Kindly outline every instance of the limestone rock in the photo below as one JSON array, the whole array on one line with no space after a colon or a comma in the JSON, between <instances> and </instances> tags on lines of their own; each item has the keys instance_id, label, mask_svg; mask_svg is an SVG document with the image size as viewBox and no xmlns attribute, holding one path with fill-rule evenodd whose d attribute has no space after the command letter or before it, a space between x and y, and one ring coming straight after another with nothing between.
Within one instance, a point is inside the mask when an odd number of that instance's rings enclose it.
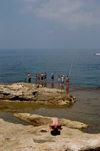
<instances>
[{"instance_id":1,"label":"limestone rock","mask_svg":"<svg viewBox=\"0 0 100 151\"><path fill-rule=\"evenodd\" d=\"M62 128L61 135L56 136L52 136L50 133L50 130L48 125L44 125L36 127L34 127L30 125L25 125L10 123L1 119L0 120L0 151L93 151L91 150L95 151L100 150L100 134L90 134L84 133L79 130L75 129L73 129L63 126ZM44 132L41 130L45 130L45 132Z\"/></svg>"},{"instance_id":2,"label":"limestone rock","mask_svg":"<svg viewBox=\"0 0 100 151\"><path fill-rule=\"evenodd\" d=\"M50 124L51 118L53 117L48 117L35 114L25 113L15 113L14 116L27 123L31 124L35 126L39 126L43 125ZM70 128L79 129L87 128L88 126L89 125L80 122L68 120L69 119L59 119L59 123L60 122L62 126L65 126Z\"/></svg>"},{"instance_id":3,"label":"limestone rock","mask_svg":"<svg viewBox=\"0 0 100 151\"><path fill-rule=\"evenodd\" d=\"M0 85L0 99L3 100L7 100L7 99L11 101L17 100L22 101L33 101L37 103L44 104L49 105L47 104L62 105L69 105L67 106L74 104L77 100L76 98L71 95L67 95L64 90L53 89L41 87L41 85L38 89L36 86L37 85L26 83L15 83L11 85Z\"/></svg>"}]
</instances>

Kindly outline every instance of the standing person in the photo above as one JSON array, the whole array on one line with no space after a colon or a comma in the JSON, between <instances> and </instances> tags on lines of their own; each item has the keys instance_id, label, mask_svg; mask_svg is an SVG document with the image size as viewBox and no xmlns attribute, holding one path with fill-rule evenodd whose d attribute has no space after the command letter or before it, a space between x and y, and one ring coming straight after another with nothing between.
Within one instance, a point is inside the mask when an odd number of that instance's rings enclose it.
<instances>
[{"instance_id":1,"label":"standing person","mask_svg":"<svg viewBox=\"0 0 100 151\"><path fill-rule=\"evenodd\" d=\"M61 88L64 89L64 80L65 76L63 76L65 75L61 76Z\"/></svg>"},{"instance_id":2,"label":"standing person","mask_svg":"<svg viewBox=\"0 0 100 151\"><path fill-rule=\"evenodd\" d=\"M63 74L62 78L62 82L64 85L64 81L65 77Z\"/></svg>"},{"instance_id":3,"label":"standing person","mask_svg":"<svg viewBox=\"0 0 100 151\"><path fill-rule=\"evenodd\" d=\"M35 74L34 78L35 76L35 82L37 85L37 76L39 75Z\"/></svg>"},{"instance_id":4,"label":"standing person","mask_svg":"<svg viewBox=\"0 0 100 151\"><path fill-rule=\"evenodd\" d=\"M31 74L29 72L27 76L28 78L28 82L31 83Z\"/></svg>"},{"instance_id":5,"label":"standing person","mask_svg":"<svg viewBox=\"0 0 100 151\"><path fill-rule=\"evenodd\" d=\"M45 74L41 73L41 84L43 88L43 83L44 75Z\"/></svg>"},{"instance_id":6,"label":"standing person","mask_svg":"<svg viewBox=\"0 0 100 151\"><path fill-rule=\"evenodd\" d=\"M54 79L54 75L55 74L51 73L51 78L52 82Z\"/></svg>"},{"instance_id":7,"label":"standing person","mask_svg":"<svg viewBox=\"0 0 100 151\"><path fill-rule=\"evenodd\" d=\"M42 72L41 75L41 81L43 81L44 74Z\"/></svg>"},{"instance_id":8,"label":"standing person","mask_svg":"<svg viewBox=\"0 0 100 151\"><path fill-rule=\"evenodd\" d=\"M61 78L59 73L58 75L58 83L60 83Z\"/></svg>"},{"instance_id":9,"label":"standing person","mask_svg":"<svg viewBox=\"0 0 100 151\"><path fill-rule=\"evenodd\" d=\"M54 75L55 74L51 73L51 88L54 88Z\"/></svg>"},{"instance_id":10,"label":"standing person","mask_svg":"<svg viewBox=\"0 0 100 151\"><path fill-rule=\"evenodd\" d=\"M58 89L60 87L60 83L61 79L60 74L58 74Z\"/></svg>"},{"instance_id":11,"label":"standing person","mask_svg":"<svg viewBox=\"0 0 100 151\"><path fill-rule=\"evenodd\" d=\"M66 80L66 84L69 84L69 77L67 75Z\"/></svg>"},{"instance_id":12,"label":"standing person","mask_svg":"<svg viewBox=\"0 0 100 151\"><path fill-rule=\"evenodd\" d=\"M44 76L44 81L48 80L47 79L47 73L45 71Z\"/></svg>"},{"instance_id":13,"label":"standing person","mask_svg":"<svg viewBox=\"0 0 100 151\"><path fill-rule=\"evenodd\" d=\"M66 91L68 95L69 92L69 77L67 75L66 80Z\"/></svg>"},{"instance_id":14,"label":"standing person","mask_svg":"<svg viewBox=\"0 0 100 151\"><path fill-rule=\"evenodd\" d=\"M47 73L45 71L44 76L44 87L47 87Z\"/></svg>"},{"instance_id":15,"label":"standing person","mask_svg":"<svg viewBox=\"0 0 100 151\"><path fill-rule=\"evenodd\" d=\"M40 84L40 75L37 75L38 84Z\"/></svg>"}]
</instances>

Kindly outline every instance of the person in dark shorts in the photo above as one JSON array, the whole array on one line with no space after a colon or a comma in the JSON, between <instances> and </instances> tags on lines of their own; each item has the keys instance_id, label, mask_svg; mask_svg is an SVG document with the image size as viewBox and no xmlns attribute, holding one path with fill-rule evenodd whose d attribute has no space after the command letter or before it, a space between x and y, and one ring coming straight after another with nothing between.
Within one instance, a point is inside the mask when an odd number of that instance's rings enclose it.
<instances>
[{"instance_id":1,"label":"person in dark shorts","mask_svg":"<svg viewBox=\"0 0 100 151\"><path fill-rule=\"evenodd\" d=\"M51 73L51 80L54 80L54 75L55 74Z\"/></svg>"},{"instance_id":2,"label":"person in dark shorts","mask_svg":"<svg viewBox=\"0 0 100 151\"><path fill-rule=\"evenodd\" d=\"M43 85L44 75L45 74L41 73L41 84L43 88Z\"/></svg>"},{"instance_id":3,"label":"person in dark shorts","mask_svg":"<svg viewBox=\"0 0 100 151\"><path fill-rule=\"evenodd\" d=\"M44 76L44 81L48 80L47 79L47 73L45 71Z\"/></svg>"},{"instance_id":4,"label":"person in dark shorts","mask_svg":"<svg viewBox=\"0 0 100 151\"><path fill-rule=\"evenodd\" d=\"M47 73L45 71L44 76L44 87L47 87Z\"/></svg>"},{"instance_id":5,"label":"person in dark shorts","mask_svg":"<svg viewBox=\"0 0 100 151\"><path fill-rule=\"evenodd\" d=\"M28 83L31 83L31 74L29 72L27 76L28 78Z\"/></svg>"},{"instance_id":6,"label":"person in dark shorts","mask_svg":"<svg viewBox=\"0 0 100 151\"><path fill-rule=\"evenodd\" d=\"M55 74L51 73L51 88L54 88L54 75Z\"/></svg>"},{"instance_id":7,"label":"person in dark shorts","mask_svg":"<svg viewBox=\"0 0 100 151\"><path fill-rule=\"evenodd\" d=\"M37 80L38 82L36 83L40 84L40 75L37 75Z\"/></svg>"},{"instance_id":8,"label":"person in dark shorts","mask_svg":"<svg viewBox=\"0 0 100 151\"><path fill-rule=\"evenodd\" d=\"M41 81L43 81L44 77L43 79L44 75L43 72L42 74L41 72Z\"/></svg>"},{"instance_id":9,"label":"person in dark shorts","mask_svg":"<svg viewBox=\"0 0 100 151\"><path fill-rule=\"evenodd\" d=\"M35 82L37 85L37 76L39 75L35 74L34 78L35 76Z\"/></svg>"}]
</instances>

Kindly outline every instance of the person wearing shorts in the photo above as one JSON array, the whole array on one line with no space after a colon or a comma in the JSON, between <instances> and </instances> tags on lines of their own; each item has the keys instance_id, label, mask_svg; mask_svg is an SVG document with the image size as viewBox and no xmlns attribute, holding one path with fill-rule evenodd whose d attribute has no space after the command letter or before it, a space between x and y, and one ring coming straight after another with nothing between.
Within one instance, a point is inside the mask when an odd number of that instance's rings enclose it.
<instances>
[{"instance_id":1,"label":"person wearing shorts","mask_svg":"<svg viewBox=\"0 0 100 151\"><path fill-rule=\"evenodd\" d=\"M27 76L28 78L28 83L31 83L31 74L29 72Z\"/></svg>"}]
</instances>

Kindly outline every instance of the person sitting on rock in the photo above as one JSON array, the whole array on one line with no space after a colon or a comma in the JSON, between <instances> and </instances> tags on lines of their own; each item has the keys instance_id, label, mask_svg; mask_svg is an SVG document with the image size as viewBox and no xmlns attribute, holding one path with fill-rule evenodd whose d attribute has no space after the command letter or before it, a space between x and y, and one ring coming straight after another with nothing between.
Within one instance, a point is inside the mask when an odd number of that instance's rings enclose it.
<instances>
[{"instance_id":1,"label":"person sitting on rock","mask_svg":"<svg viewBox=\"0 0 100 151\"><path fill-rule=\"evenodd\" d=\"M52 118L51 121L50 127L51 131L51 135L57 136L55 135L60 135L61 128L61 124L58 122L58 118L54 117L56 118Z\"/></svg>"}]
</instances>

